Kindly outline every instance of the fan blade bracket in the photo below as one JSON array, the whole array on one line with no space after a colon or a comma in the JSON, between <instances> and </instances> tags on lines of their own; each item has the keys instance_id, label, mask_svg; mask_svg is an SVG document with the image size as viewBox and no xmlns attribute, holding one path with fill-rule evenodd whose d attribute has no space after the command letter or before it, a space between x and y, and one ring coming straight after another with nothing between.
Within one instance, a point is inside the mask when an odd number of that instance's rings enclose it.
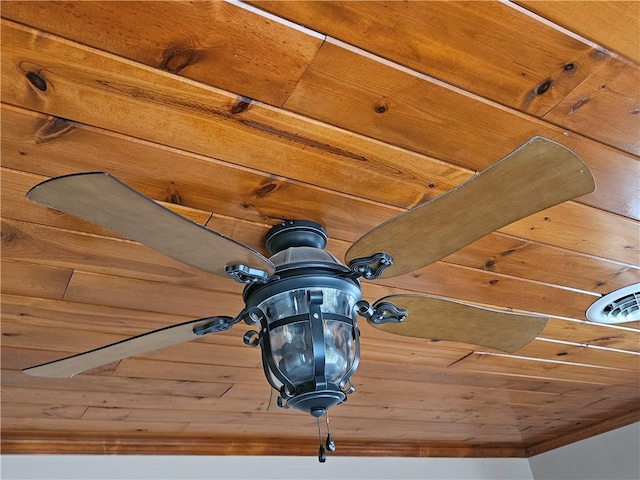
<instances>
[{"instance_id":1,"label":"fan blade bracket","mask_svg":"<svg viewBox=\"0 0 640 480\"><path fill-rule=\"evenodd\" d=\"M361 276L368 280L378 279L383 274L384 270L393 265L393 257L385 252L379 252L373 255L365 257L356 258L350 261L348 265L351 271L358 276Z\"/></svg>"},{"instance_id":2,"label":"fan blade bracket","mask_svg":"<svg viewBox=\"0 0 640 480\"><path fill-rule=\"evenodd\" d=\"M236 318L225 316L214 317L212 321L202 325L195 326L193 329L193 333L198 336L202 336L213 333L216 333L228 330L240 320L237 316Z\"/></svg>"},{"instance_id":3,"label":"fan blade bracket","mask_svg":"<svg viewBox=\"0 0 640 480\"><path fill-rule=\"evenodd\" d=\"M367 301L360 301L356 303L356 309L357 313L367 319L371 323L375 325L380 325L390 323L400 323L404 322L408 315L408 310L398 307L394 303L386 301L378 302L372 306Z\"/></svg>"},{"instance_id":4,"label":"fan blade bracket","mask_svg":"<svg viewBox=\"0 0 640 480\"><path fill-rule=\"evenodd\" d=\"M233 278L237 283L248 284L265 283L269 280L270 276L268 272L241 264L236 264L234 265L227 265L225 268L226 273Z\"/></svg>"}]
</instances>

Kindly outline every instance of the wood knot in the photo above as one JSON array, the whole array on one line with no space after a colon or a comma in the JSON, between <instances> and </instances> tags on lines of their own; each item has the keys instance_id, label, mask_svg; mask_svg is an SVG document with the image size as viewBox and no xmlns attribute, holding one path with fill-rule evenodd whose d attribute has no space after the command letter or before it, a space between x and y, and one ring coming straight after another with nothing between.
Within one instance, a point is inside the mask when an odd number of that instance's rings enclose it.
<instances>
[{"instance_id":1,"label":"wood knot","mask_svg":"<svg viewBox=\"0 0 640 480\"><path fill-rule=\"evenodd\" d=\"M234 115L242 113L248 110L250 106L253 101L251 98L243 97L239 97L237 101L233 103L230 109L230 114Z\"/></svg>"},{"instance_id":2,"label":"wood knot","mask_svg":"<svg viewBox=\"0 0 640 480\"><path fill-rule=\"evenodd\" d=\"M542 95L548 91L552 85L552 80L550 79L546 79L546 80L539 84L534 90L535 94L539 96Z\"/></svg>"},{"instance_id":3,"label":"wood knot","mask_svg":"<svg viewBox=\"0 0 640 480\"><path fill-rule=\"evenodd\" d=\"M0 234L0 243L5 246L21 238L21 235L19 230L8 224L3 221L1 225Z\"/></svg>"},{"instance_id":4,"label":"wood knot","mask_svg":"<svg viewBox=\"0 0 640 480\"><path fill-rule=\"evenodd\" d=\"M374 106L374 111L379 114L383 114L387 112L389 108L388 107L387 103L383 101L378 101Z\"/></svg>"},{"instance_id":5,"label":"wood knot","mask_svg":"<svg viewBox=\"0 0 640 480\"><path fill-rule=\"evenodd\" d=\"M171 187L170 187L169 191L165 199L165 202L177 205L183 205L183 202L180 193L173 186Z\"/></svg>"},{"instance_id":6,"label":"wood knot","mask_svg":"<svg viewBox=\"0 0 640 480\"><path fill-rule=\"evenodd\" d=\"M44 93L47 89L47 83L45 79L38 73L31 71L26 73L26 77L30 84L40 91Z\"/></svg>"},{"instance_id":7,"label":"wood knot","mask_svg":"<svg viewBox=\"0 0 640 480\"><path fill-rule=\"evenodd\" d=\"M76 127L75 123L69 120L59 117L49 116L42 127L35 133L35 142L38 144L42 144L50 142L70 134Z\"/></svg>"},{"instance_id":8,"label":"wood knot","mask_svg":"<svg viewBox=\"0 0 640 480\"><path fill-rule=\"evenodd\" d=\"M571 114L575 114L579 109L589 101L589 96L587 95L582 95L571 108L570 111Z\"/></svg>"},{"instance_id":9,"label":"wood knot","mask_svg":"<svg viewBox=\"0 0 640 480\"><path fill-rule=\"evenodd\" d=\"M198 51L190 47L177 46L179 47L173 47L166 49L163 53L162 59L160 63L159 68L170 73L177 74L188 66L196 62L198 57Z\"/></svg>"},{"instance_id":10,"label":"wood knot","mask_svg":"<svg viewBox=\"0 0 640 480\"><path fill-rule=\"evenodd\" d=\"M254 192L255 197L260 198L266 197L272 193L278 188L278 184L276 183L268 183L256 189Z\"/></svg>"}]
</instances>

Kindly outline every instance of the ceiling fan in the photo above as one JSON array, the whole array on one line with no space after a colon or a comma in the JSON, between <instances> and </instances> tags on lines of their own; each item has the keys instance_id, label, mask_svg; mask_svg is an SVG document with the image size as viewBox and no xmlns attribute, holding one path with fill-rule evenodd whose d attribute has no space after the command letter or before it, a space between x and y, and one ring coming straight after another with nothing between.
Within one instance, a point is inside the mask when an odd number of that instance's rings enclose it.
<instances>
[{"instance_id":1,"label":"ceiling fan","mask_svg":"<svg viewBox=\"0 0 640 480\"><path fill-rule=\"evenodd\" d=\"M354 243L346 253L345 265L324 249L328 237L323 226L309 220L288 220L270 229L265 240L270 259L244 245L170 211L105 172L78 173L50 179L33 187L26 196L29 200L116 231L177 260L220 276L230 277L246 285L243 292L245 307L236 317L220 316L208 317L163 328L93 350L25 369L28 375L47 377L67 377L117 360L224 331L243 321L255 327L243 336L244 344L261 347L265 377L276 392L279 407L299 409L319 418L332 407L345 401L354 388L350 379L359 364L359 332L356 321L358 314L378 329L406 336L463 342L513 353L531 341L544 329L547 317L492 310L429 295L391 295L371 304L362 298L360 281L402 275L431 264L503 226L554 205L594 191L594 179L582 159L565 147L544 137L534 137L515 151L463 184L376 227Z\"/></svg>"}]
</instances>

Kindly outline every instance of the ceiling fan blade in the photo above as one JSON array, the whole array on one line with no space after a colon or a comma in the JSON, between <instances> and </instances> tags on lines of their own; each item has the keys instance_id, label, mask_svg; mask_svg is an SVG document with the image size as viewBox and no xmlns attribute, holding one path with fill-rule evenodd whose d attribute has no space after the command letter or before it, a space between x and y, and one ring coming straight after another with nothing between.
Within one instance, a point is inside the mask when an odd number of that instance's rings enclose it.
<instances>
[{"instance_id":1,"label":"ceiling fan blade","mask_svg":"<svg viewBox=\"0 0 640 480\"><path fill-rule=\"evenodd\" d=\"M85 352L24 369L23 372L32 376L52 378L68 378L78 373L126 358L197 339L207 334L227 330L236 322L230 317L207 317L162 328Z\"/></svg>"},{"instance_id":2,"label":"ceiling fan blade","mask_svg":"<svg viewBox=\"0 0 640 480\"><path fill-rule=\"evenodd\" d=\"M381 276L389 278L419 269L443 258L489 233L522 218L562 202L595 191L595 182L587 166L575 153L554 141L541 137L534 137L509 155L463 184L436 198L395 217L370 231L354 243L346 254L347 265L355 259L372 256L381 251L393 257L393 265L384 270Z\"/></svg>"},{"instance_id":3,"label":"ceiling fan blade","mask_svg":"<svg viewBox=\"0 0 640 480\"><path fill-rule=\"evenodd\" d=\"M246 246L175 213L130 187L108 173L100 172L89 172L56 177L34 186L26 195L27 199L43 205L72 215L122 234L128 238L142 243L174 259L217 275L228 276L225 270L226 265L241 265L273 274L275 269L272 263L259 253Z\"/></svg>"},{"instance_id":4,"label":"ceiling fan blade","mask_svg":"<svg viewBox=\"0 0 640 480\"><path fill-rule=\"evenodd\" d=\"M275 411L280 409L280 408L277 401L279 396L279 392L273 388L270 388L270 396L267 408L267 411Z\"/></svg>"},{"instance_id":5,"label":"ceiling fan blade","mask_svg":"<svg viewBox=\"0 0 640 480\"><path fill-rule=\"evenodd\" d=\"M533 340L544 328L548 320L548 317L507 312L479 307L464 303L438 297L423 295L392 295L378 300L377 305L383 302L390 302L401 308L408 309L408 315L402 323L394 323L375 324L370 321L370 325L387 332L412 337L460 342L491 348L511 353L518 350Z\"/></svg>"}]
</instances>

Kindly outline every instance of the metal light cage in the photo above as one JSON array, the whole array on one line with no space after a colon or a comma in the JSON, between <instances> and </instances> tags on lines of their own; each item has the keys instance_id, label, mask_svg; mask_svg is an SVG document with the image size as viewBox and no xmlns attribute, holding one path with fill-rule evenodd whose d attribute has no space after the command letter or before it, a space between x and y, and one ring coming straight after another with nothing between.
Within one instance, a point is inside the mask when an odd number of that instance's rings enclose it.
<instances>
[{"instance_id":1,"label":"metal light cage","mask_svg":"<svg viewBox=\"0 0 640 480\"><path fill-rule=\"evenodd\" d=\"M345 401L354 388L350 380L359 363L360 349L356 304L361 298L359 282L345 275L348 271L325 250L311 247L292 247L271 257L277 267L276 272L279 278L264 285L252 285L244 291L250 320L260 326L260 332L250 331L245 336L245 343L261 346L265 375L271 386L280 393L278 404L284 408L292 407L321 417L329 408Z\"/></svg>"}]
</instances>

